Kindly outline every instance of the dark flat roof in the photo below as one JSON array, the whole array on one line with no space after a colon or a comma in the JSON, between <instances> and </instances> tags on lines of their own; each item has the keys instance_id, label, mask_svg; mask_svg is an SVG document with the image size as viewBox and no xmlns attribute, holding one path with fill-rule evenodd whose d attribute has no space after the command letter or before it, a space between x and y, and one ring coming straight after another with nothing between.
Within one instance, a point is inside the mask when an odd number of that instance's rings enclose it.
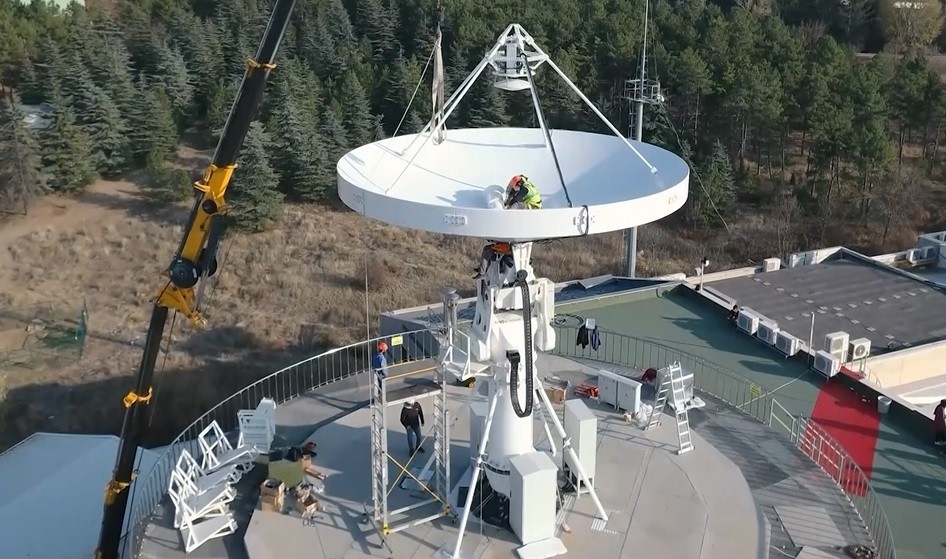
<instances>
[{"instance_id":1,"label":"dark flat roof","mask_svg":"<svg viewBox=\"0 0 946 559\"><path fill-rule=\"evenodd\" d=\"M872 355L946 339L946 293L940 288L877 264L851 257L846 257L817 264L713 282L706 285L744 306L754 310L777 323L781 329L807 342L811 328L811 312L814 311L814 347L821 349L825 334L840 331L847 332L852 340L860 338L870 338Z\"/></svg>"}]
</instances>

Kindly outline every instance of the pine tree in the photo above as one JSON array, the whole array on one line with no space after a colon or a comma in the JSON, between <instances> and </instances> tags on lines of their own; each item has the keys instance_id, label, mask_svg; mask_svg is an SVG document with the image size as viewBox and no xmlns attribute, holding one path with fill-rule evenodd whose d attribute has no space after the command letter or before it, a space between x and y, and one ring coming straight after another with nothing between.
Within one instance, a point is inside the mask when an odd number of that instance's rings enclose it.
<instances>
[{"instance_id":1,"label":"pine tree","mask_svg":"<svg viewBox=\"0 0 946 559\"><path fill-rule=\"evenodd\" d=\"M186 128L193 114L194 104L194 88L186 65L183 57L177 50L170 48L166 44L159 47L157 65L155 73L152 77L163 89L173 108L175 121L181 131Z\"/></svg>"},{"instance_id":2,"label":"pine tree","mask_svg":"<svg viewBox=\"0 0 946 559\"><path fill-rule=\"evenodd\" d=\"M325 107L322 116L320 129L326 145L326 151L328 155L329 165L333 167L341 157L349 150L349 146L346 133L336 110L332 107Z\"/></svg>"},{"instance_id":3,"label":"pine tree","mask_svg":"<svg viewBox=\"0 0 946 559\"><path fill-rule=\"evenodd\" d=\"M717 139L714 143L712 155L704 162L700 175L701 187L697 189L691 205L691 220L698 224L718 224L720 219L719 214L724 213L735 200L735 187L734 174L731 162L723 144Z\"/></svg>"},{"instance_id":4,"label":"pine tree","mask_svg":"<svg viewBox=\"0 0 946 559\"><path fill-rule=\"evenodd\" d=\"M107 176L114 175L124 170L128 164L129 146L126 134L126 125L119 108L109 95L95 84L89 72L82 62L78 53L72 53L69 57L72 70L62 83L62 91L75 113L77 121L89 139L94 165L98 172Z\"/></svg>"},{"instance_id":5,"label":"pine tree","mask_svg":"<svg viewBox=\"0 0 946 559\"><path fill-rule=\"evenodd\" d=\"M172 155L175 151L178 139L176 127L173 118L173 110L167 97L161 89L152 89L143 83L139 83L138 100L134 111L129 116L131 151L137 163L155 167Z\"/></svg>"},{"instance_id":6,"label":"pine tree","mask_svg":"<svg viewBox=\"0 0 946 559\"><path fill-rule=\"evenodd\" d=\"M354 146L362 145L370 142L373 131L374 119L372 115L362 86L353 72L348 72L344 77L341 84L342 114L342 124L348 132L349 145Z\"/></svg>"},{"instance_id":7,"label":"pine tree","mask_svg":"<svg viewBox=\"0 0 946 559\"><path fill-rule=\"evenodd\" d=\"M24 104L32 105L39 104L46 101L46 93L40 78L33 63L28 58L21 69L21 75L20 96Z\"/></svg>"},{"instance_id":8,"label":"pine tree","mask_svg":"<svg viewBox=\"0 0 946 559\"><path fill-rule=\"evenodd\" d=\"M36 140L24 124L23 115L18 109L19 100L14 92L9 95L0 97L0 200L5 199L18 206L22 204L25 212L30 200L45 191L45 182L42 172L42 164Z\"/></svg>"},{"instance_id":9,"label":"pine tree","mask_svg":"<svg viewBox=\"0 0 946 559\"><path fill-rule=\"evenodd\" d=\"M299 110L286 79L274 83L273 108L269 124L272 141L273 165L281 177L282 190L292 198L305 201L316 201L324 199L331 186L326 172L327 162L320 135L316 131L317 123L309 113Z\"/></svg>"},{"instance_id":10,"label":"pine tree","mask_svg":"<svg viewBox=\"0 0 946 559\"><path fill-rule=\"evenodd\" d=\"M219 138L228 117L240 84L240 78L225 79L215 85L209 97L207 110L208 122L211 131L215 141Z\"/></svg>"},{"instance_id":11,"label":"pine tree","mask_svg":"<svg viewBox=\"0 0 946 559\"><path fill-rule=\"evenodd\" d=\"M92 182L96 177L90 145L90 140L76 120L75 114L55 85L50 97L53 108L53 115L47 127L43 129L39 138L42 151L42 159L49 185L54 189L63 192L73 191L82 188Z\"/></svg>"},{"instance_id":12,"label":"pine tree","mask_svg":"<svg viewBox=\"0 0 946 559\"><path fill-rule=\"evenodd\" d=\"M491 85L488 80L478 79L461 103L465 101L467 105L465 125L474 128L480 128L504 126L510 121L507 113L505 100L499 90Z\"/></svg>"},{"instance_id":13,"label":"pine tree","mask_svg":"<svg viewBox=\"0 0 946 559\"><path fill-rule=\"evenodd\" d=\"M229 192L232 207L229 216L234 224L241 229L253 232L263 231L280 216L283 196L278 190L279 176L270 165L266 146L270 144L270 140L261 123L257 121L251 124L244 143L237 170L234 174Z\"/></svg>"},{"instance_id":14,"label":"pine tree","mask_svg":"<svg viewBox=\"0 0 946 559\"><path fill-rule=\"evenodd\" d=\"M193 77L194 91L194 99L199 114L206 114L211 93L219 75L207 70L216 66L221 56L220 42L217 29L211 21L203 22L193 13L184 9L174 11L169 23L172 46L182 54L188 73Z\"/></svg>"},{"instance_id":15,"label":"pine tree","mask_svg":"<svg viewBox=\"0 0 946 559\"><path fill-rule=\"evenodd\" d=\"M92 78L97 86L108 93L125 117L134 111L138 95L132 72L130 55L123 43L119 40L112 38L102 42L100 51L90 67Z\"/></svg>"}]
</instances>

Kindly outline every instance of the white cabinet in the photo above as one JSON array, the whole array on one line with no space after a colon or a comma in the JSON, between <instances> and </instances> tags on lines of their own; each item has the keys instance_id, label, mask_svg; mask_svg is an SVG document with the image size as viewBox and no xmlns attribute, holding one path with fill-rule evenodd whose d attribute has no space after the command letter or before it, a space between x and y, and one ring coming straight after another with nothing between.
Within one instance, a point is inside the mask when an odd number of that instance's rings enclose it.
<instances>
[{"instance_id":1,"label":"white cabinet","mask_svg":"<svg viewBox=\"0 0 946 559\"><path fill-rule=\"evenodd\" d=\"M510 475L509 518L510 526L524 545L554 537L556 526L556 514L557 468L549 456L543 452L536 451L516 456L510 460L511 470Z\"/></svg>"},{"instance_id":2,"label":"white cabinet","mask_svg":"<svg viewBox=\"0 0 946 559\"><path fill-rule=\"evenodd\" d=\"M586 476L593 482L596 466L597 428L597 418L591 410L587 407L582 399L575 398L566 401L564 407L564 428L566 435L570 438L572 447ZM564 462L571 472L573 479L580 479L578 472L569 454L564 454Z\"/></svg>"},{"instance_id":3,"label":"white cabinet","mask_svg":"<svg viewBox=\"0 0 946 559\"><path fill-rule=\"evenodd\" d=\"M636 414L640 408L640 399L641 383L627 377L605 370L598 370L598 386L599 400L613 406L616 410L621 409Z\"/></svg>"}]
</instances>

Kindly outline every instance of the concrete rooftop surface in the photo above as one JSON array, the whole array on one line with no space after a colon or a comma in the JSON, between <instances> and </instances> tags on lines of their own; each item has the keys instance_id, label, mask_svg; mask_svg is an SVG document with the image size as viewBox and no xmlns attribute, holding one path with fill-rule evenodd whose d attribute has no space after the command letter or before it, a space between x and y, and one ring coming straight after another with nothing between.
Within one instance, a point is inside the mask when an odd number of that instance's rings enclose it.
<instances>
[{"instance_id":1,"label":"concrete rooftop surface","mask_svg":"<svg viewBox=\"0 0 946 559\"><path fill-rule=\"evenodd\" d=\"M696 450L677 456L675 422L667 414L659 427L644 432L607 405L586 401L599 419L598 469L594 484L610 517L606 523L597 519L589 496L566 495L558 521L569 527L559 534L571 557L746 559L766 556L771 545L794 557L799 553L834 552L838 547L869 542L864 525L838 487L824 472L769 428L711 398L703 410L691 412ZM254 511L262 473L241 482L236 506L241 531L219 540L212 540L187 556L198 557L428 558L456 540L456 526L447 517L388 536L386 548L372 525L364 520L365 503L370 503L369 430L366 377L361 375L299 398L277 409L278 443L295 445L309 439L318 443L315 464L328 475L320 499L325 506L313 522L305 523L297 515ZM469 463L469 401L478 397L474 390L450 386L448 404L452 419L452 479L459 480ZM471 520L463 548L465 558L513 557L516 546L511 533ZM146 530L141 556L148 558L184 557L177 532L170 527L167 501ZM555 375L576 384L593 378L597 365L542 354L537 364L541 375ZM393 418L388 428L391 452L407 461L402 430ZM400 507L417 497L411 491L393 489L391 507ZM549 448L541 427L536 429L537 448ZM392 466L389 479L396 479L397 469ZM556 405L560 417L564 406Z\"/></svg>"}]
</instances>

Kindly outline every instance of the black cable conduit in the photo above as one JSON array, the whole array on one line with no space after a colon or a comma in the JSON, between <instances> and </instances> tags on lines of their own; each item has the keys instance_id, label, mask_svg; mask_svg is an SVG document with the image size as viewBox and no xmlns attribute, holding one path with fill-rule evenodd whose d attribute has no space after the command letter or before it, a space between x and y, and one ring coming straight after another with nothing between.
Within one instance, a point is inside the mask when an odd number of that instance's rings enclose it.
<instances>
[{"instance_id":1,"label":"black cable conduit","mask_svg":"<svg viewBox=\"0 0 946 559\"><path fill-rule=\"evenodd\" d=\"M516 282L521 290L523 302L523 314L525 342L526 395L525 410L520 404L517 394L519 382L518 362L512 362L510 384L511 388L510 393L511 401L515 414L520 418L525 418L532 415L534 402L533 344L531 322L531 306L529 286L526 280L528 273L524 270L518 270Z\"/></svg>"}]
</instances>

